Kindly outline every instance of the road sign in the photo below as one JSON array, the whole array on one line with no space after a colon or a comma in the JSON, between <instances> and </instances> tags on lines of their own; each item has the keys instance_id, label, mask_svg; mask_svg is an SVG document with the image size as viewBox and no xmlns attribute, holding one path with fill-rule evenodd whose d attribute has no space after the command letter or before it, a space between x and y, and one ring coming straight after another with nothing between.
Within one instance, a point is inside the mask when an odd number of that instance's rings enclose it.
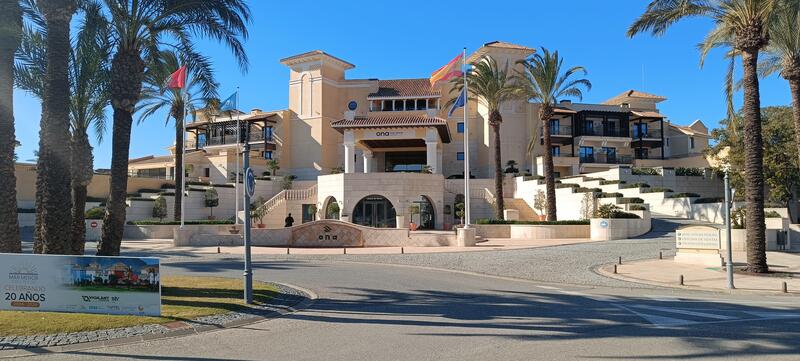
<instances>
[{"instance_id":1,"label":"road sign","mask_svg":"<svg viewBox=\"0 0 800 361\"><path fill-rule=\"evenodd\" d=\"M91 228L96 228L98 227L98 223L96 221L92 221L90 224Z\"/></svg>"},{"instance_id":2,"label":"road sign","mask_svg":"<svg viewBox=\"0 0 800 361\"><path fill-rule=\"evenodd\" d=\"M253 168L247 168L246 173L245 183L245 187L247 194L249 197L253 197L255 190L256 182L254 173L252 169Z\"/></svg>"},{"instance_id":3,"label":"road sign","mask_svg":"<svg viewBox=\"0 0 800 361\"><path fill-rule=\"evenodd\" d=\"M600 225L603 228L608 228L609 224L607 220L601 220Z\"/></svg>"}]
</instances>

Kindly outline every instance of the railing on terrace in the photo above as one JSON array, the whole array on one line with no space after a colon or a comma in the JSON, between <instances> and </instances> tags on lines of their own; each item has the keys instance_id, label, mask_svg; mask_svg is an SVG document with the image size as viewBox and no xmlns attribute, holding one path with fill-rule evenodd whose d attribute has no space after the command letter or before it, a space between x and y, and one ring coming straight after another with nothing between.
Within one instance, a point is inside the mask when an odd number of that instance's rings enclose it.
<instances>
[{"instance_id":1,"label":"railing on terrace","mask_svg":"<svg viewBox=\"0 0 800 361\"><path fill-rule=\"evenodd\" d=\"M618 137L629 137L630 135L619 127L607 126L597 125L599 126L585 126L580 129L580 135L589 136L595 136Z\"/></svg>"},{"instance_id":2,"label":"railing on terrace","mask_svg":"<svg viewBox=\"0 0 800 361\"><path fill-rule=\"evenodd\" d=\"M606 154L598 154L596 155L585 155L580 157L580 162L583 163L611 164L633 164L633 156L629 155L620 155L610 156Z\"/></svg>"},{"instance_id":3,"label":"railing on terrace","mask_svg":"<svg viewBox=\"0 0 800 361\"><path fill-rule=\"evenodd\" d=\"M572 127L570 126L551 126L550 129L550 133L551 135L560 136L572 136ZM543 127L540 127L540 134L544 134L544 132Z\"/></svg>"},{"instance_id":4,"label":"railing on terrace","mask_svg":"<svg viewBox=\"0 0 800 361\"><path fill-rule=\"evenodd\" d=\"M635 139L661 139L662 133L660 129L652 129L642 130L633 128L631 132L631 137Z\"/></svg>"},{"instance_id":5,"label":"railing on terrace","mask_svg":"<svg viewBox=\"0 0 800 361\"><path fill-rule=\"evenodd\" d=\"M287 201L296 200L304 200L312 198L316 198L318 189L316 184L306 189L292 190L294 189L287 190L283 190L274 196L259 207L259 211L264 210L266 215L277 207Z\"/></svg>"}]
</instances>

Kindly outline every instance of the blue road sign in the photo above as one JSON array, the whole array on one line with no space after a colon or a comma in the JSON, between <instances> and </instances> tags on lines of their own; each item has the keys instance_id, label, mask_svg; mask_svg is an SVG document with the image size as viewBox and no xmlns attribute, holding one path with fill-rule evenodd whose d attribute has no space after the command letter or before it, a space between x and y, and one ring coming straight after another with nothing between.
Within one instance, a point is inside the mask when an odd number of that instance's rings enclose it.
<instances>
[{"instance_id":1,"label":"blue road sign","mask_svg":"<svg viewBox=\"0 0 800 361\"><path fill-rule=\"evenodd\" d=\"M248 196L252 198L254 194L256 183L255 176L253 171L252 168L248 168L246 171L245 185L245 189Z\"/></svg>"}]
</instances>

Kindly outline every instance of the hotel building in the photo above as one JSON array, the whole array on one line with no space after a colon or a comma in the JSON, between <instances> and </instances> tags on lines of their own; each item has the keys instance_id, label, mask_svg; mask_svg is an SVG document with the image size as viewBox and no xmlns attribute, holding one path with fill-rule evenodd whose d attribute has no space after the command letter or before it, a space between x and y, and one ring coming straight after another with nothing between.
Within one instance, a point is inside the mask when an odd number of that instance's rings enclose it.
<instances>
[{"instance_id":1,"label":"hotel building","mask_svg":"<svg viewBox=\"0 0 800 361\"><path fill-rule=\"evenodd\" d=\"M288 109L272 111L259 110L207 116L199 114L196 121L187 124L188 135L186 161L189 178L218 184L231 182L236 170L237 122L250 133L251 163L257 175L268 175L267 159L275 159L280 166L277 176L291 175L296 178L291 187L263 179L257 187L269 211L269 226L279 226L286 213L310 214L310 218L339 218L361 224L382 227L404 226L410 219L424 228L443 229L456 222L455 205L463 196L464 142L469 144L473 218L491 217L493 204L494 144L486 108L473 101L448 117L447 102L455 95L449 83L431 87L428 78L408 79L348 79L346 73L356 65L319 50L283 58L280 62L290 69ZM561 102L551 120L552 149L541 149L542 127L538 118L538 105L524 100L510 101L502 104L501 146L503 163L514 159L521 175L528 173L534 176L543 174L543 152L553 152L556 176L562 177L636 167L707 168L708 163L702 152L708 147L709 131L699 120L687 126L674 125L657 109L664 97L634 90L627 90L600 104ZM500 64L512 64L535 53L533 48L501 42L489 42L467 57L469 62L479 61L483 57L492 57ZM174 174L174 156L168 155L132 159L129 165L131 177L162 177L169 180ZM530 206L522 196L517 198L515 184L523 181L510 175L506 180L507 208L517 209L522 218L531 217ZM463 111L467 111L470 139L464 140ZM532 157L526 153L530 139L537 140ZM419 75L427 75L430 69L423 69Z\"/></svg>"}]
</instances>

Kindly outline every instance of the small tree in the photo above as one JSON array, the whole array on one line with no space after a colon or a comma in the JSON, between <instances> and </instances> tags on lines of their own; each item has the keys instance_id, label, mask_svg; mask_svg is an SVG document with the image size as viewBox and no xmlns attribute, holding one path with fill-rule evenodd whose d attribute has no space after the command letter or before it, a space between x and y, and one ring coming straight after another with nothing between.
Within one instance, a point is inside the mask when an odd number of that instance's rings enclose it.
<instances>
[{"instance_id":1,"label":"small tree","mask_svg":"<svg viewBox=\"0 0 800 361\"><path fill-rule=\"evenodd\" d=\"M281 182L281 186L283 190L288 190L292 188L293 184L293 182L296 178L296 176L292 175L287 175L283 177Z\"/></svg>"},{"instance_id":2,"label":"small tree","mask_svg":"<svg viewBox=\"0 0 800 361\"><path fill-rule=\"evenodd\" d=\"M505 173L510 174L517 174L519 173L519 169L517 167L518 163L514 160L511 160L507 161L506 166Z\"/></svg>"},{"instance_id":3,"label":"small tree","mask_svg":"<svg viewBox=\"0 0 800 361\"><path fill-rule=\"evenodd\" d=\"M414 215L420 213L420 208L419 204L413 203L408 208L408 212L410 215L410 222L416 224L416 222L414 222ZM411 227L414 228L416 227Z\"/></svg>"},{"instance_id":4,"label":"small tree","mask_svg":"<svg viewBox=\"0 0 800 361\"><path fill-rule=\"evenodd\" d=\"M317 205L316 204L312 204L307 207L307 213L310 217L312 221L315 221L317 217L316 217L318 209Z\"/></svg>"},{"instance_id":5,"label":"small tree","mask_svg":"<svg viewBox=\"0 0 800 361\"><path fill-rule=\"evenodd\" d=\"M539 215L542 216L546 207L546 195L542 190L538 190L536 195L534 197L534 203L533 205L535 210L537 210Z\"/></svg>"},{"instance_id":6,"label":"small tree","mask_svg":"<svg viewBox=\"0 0 800 361\"><path fill-rule=\"evenodd\" d=\"M259 220L256 224L260 225L264 224L263 220L266 215L266 208L263 206L266 201L262 197L258 197L255 202L252 203L250 207L250 216L251 220Z\"/></svg>"},{"instance_id":7,"label":"small tree","mask_svg":"<svg viewBox=\"0 0 800 361\"><path fill-rule=\"evenodd\" d=\"M455 205L455 213L456 217L460 219L462 225L463 223L464 225L465 209L465 203L461 202Z\"/></svg>"},{"instance_id":8,"label":"small tree","mask_svg":"<svg viewBox=\"0 0 800 361\"><path fill-rule=\"evenodd\" d=\"M330 202L326 210L326 219L338 219L339 217L340 208L338 204L338 202Z\"/></svg>"},{"instance_id":9,"label":"small tree","mask_svg":"<svg viewBox=\"0 0 800 361\"><path fill-rule=\"evenodd\" d=\"M269 159L266 164L267 168L269 169L272 176L278 175L277 174L277 170L281 169L280 168L279 161L278 159Z\"/></svg>"},{"instance_id":10,"label":"small tree","mask_svg":"<svg viewBox=\"0 0 800 361\"><path fill-rule=\"evenodd\" d=\"M421 173L426 174L432 174L433 172L433 168L429 165L423 165L421 169Z\"/></svg>"},{"instance_id":11,"label":"small tree","mask_svg":"<svg viewBox=\"0 0 800 361\"><path fill-rule=\"evenodd\" d=\"M596 200L595 196L593 192L584 193L581 203L581 207L580 212L582 219L590 219L594 215L596 207Z\"/></svg>"},{"instance_id":12,"label":"small tree","mask_svg":"<svg viewBox=\"0 0 800 361\"><path fill-rule=\"evenodd\" d=\"M213 218L213 208L218 206L219 204L219 197L217 192L215 188L211 187L213 188L208 188L205 193L205 206L211 209L211 214L210 218Z\"/></svg>"},{"instance_id":13,"label":"small tree","mask_svg":"<svg viewBox=\"0 0 800 361\"><path fill-rule=\"evenodd\" d=\"M163 219L167 217L167 204L166 200L163 196L159 196L155 199L152 211L152 216L159 219L159 222L163 222Z\"/></svg>"},{"instance_id":14,"label":"small tree","mask_svg":"<svg viewBox=\"0 0 800 361\"><path fill-rule=\"evenodd\" d=\"M344 173L344 167L342 166L338 166L333 168L332 167L330 174L340 174Z\"/></svg>"}]
</instances>

